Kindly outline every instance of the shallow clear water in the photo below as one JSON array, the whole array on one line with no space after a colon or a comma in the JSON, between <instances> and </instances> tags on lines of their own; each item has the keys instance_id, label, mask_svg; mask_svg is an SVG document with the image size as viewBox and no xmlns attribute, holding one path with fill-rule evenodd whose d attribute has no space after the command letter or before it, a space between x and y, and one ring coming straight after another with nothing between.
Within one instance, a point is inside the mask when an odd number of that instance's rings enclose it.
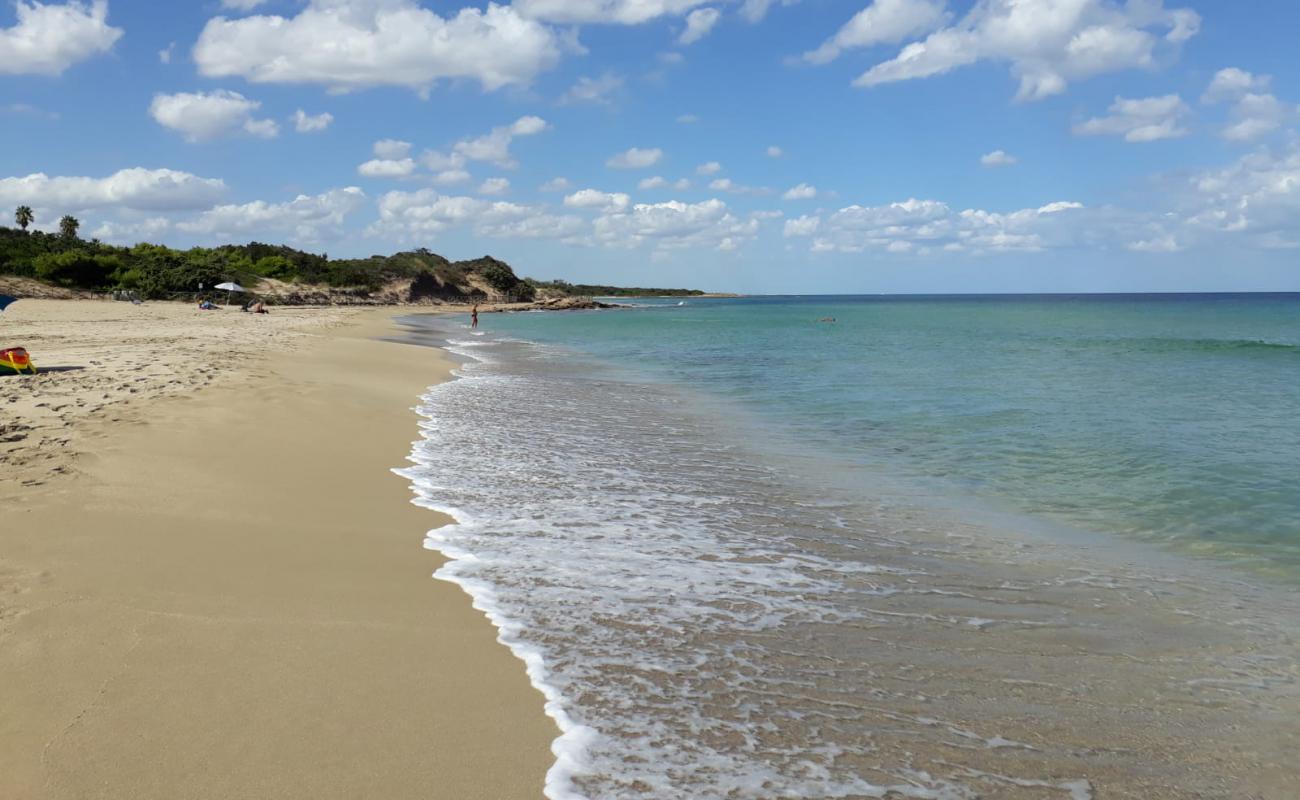
<instances>
[{"instance_id":1,"label":"shallow clear water","mask_svg":"<svg viewBox=\"0 0 1300 800\"><path fill-rule=\"evenodd\" d=\"M1040 300L863 300L837 299L710 301L606 313L486 315L478 333L449 317L412 317L413 338L445 346L465 362L458 379L429 388L419 408L425 419L406 470L420 504L450 512L458 523L431 531L426 544L453 559L437 575L465 587L522 661L562 731L545 791L550 798L782 798L786 797L1047 798L1281 797L1300 784L1300 679L1294 594L1174 558L1167 563L1115 534L1215 547L1213 552L1285 572L1295 563L1295 429L1285 411L1296 403L1296 301ZM1058 541L1046 518L1106 532Z\"/></svg>"},{"instance_id":2,"label":"shallow clear water","mask_svg":"<svg viewBox=\"0 0 1300 800\"><path fill-rule=\"evenodd\" d=\"M683 383L702 393L721 395L762 417L773 436L792 435L803 445L891 476L912 478L937 495L980 497L996 505L1098 531L1160 541L1300 578L1300 385L1300 295L1233 295L954 297L827 297L671 300L631 312L485 316L491 330L589 353L661 381Z\"/></svg>"}]
</instances>

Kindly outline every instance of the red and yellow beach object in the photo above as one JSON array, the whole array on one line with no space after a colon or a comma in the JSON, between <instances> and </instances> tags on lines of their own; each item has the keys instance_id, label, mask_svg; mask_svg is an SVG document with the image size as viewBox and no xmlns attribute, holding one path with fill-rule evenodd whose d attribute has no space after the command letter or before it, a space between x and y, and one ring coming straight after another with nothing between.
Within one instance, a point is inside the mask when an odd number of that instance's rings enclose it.
<instances>
[{"instance_id":1,"label":"red and yellow beach object","mask_svg":"<svg viewBox=\"0 0 1300 800\"><path fill-rule=\"evenodd\" d=\"M29 374L37 374L37 369L26 350L20 347L0 349L0 375Z\"/></svg>"}]
</instances>

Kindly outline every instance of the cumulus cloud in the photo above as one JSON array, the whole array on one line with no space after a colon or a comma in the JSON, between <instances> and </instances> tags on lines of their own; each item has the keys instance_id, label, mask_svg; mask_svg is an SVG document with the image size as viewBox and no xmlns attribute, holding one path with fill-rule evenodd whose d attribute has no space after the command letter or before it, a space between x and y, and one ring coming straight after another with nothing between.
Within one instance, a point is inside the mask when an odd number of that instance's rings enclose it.
<instances>
[{"instance_id":1,"label":"cumulus cloud","mask_svg":"<svg viewBox=\"0 0 1300 800\"><path fill-rule=\"evenodd\" d=\"M482 195L499 195L507 193L510 188L510 181L503 177L493 177L483 181L478 188L478 193Z\"/></svg>"},{"instance_id":2,"label":"cumulus cloud","mask_svg":"<svg viewBox=\"0 0 1300 800\"><path fill-rule=\"evenodd\" d=\"M810 248L814 252L862 252L869 249L890 253L926 253L939 250L951 252L1036 251L1074 241L1077 231L1071 223L1071 216L1084 210L1081 204L1068 201L1050 203L1041 207L1002 213L976 209L956 211L941 201L911 199L880 206L850 205L825 216L805 216L788 222L785 229L786 236L813 237Z\"/></svg>"},{"instance_id":3,"label":"cumulus cloud","mask_svg":"<svg viewBox=\"0 0 1300 800\"><path fill-rule=\"evenodd\" d=\"M1300 147L1293 143L1286 152L1279 153L1265 149L1242 157L1226 168L1197 173L1188 180L1188 192L1178 214L1190 229L1242 235L1257 244L1290 240L1300 243Z\"/></svg>"},{"instance_id":4,"label":"cumulus cloud","mask_svg":"<svg viewBox=\"0 0 1300 800\"><path fill-rule=\"evenodd\" d=\"M714 8L702 8L691 11L686 18L686 26L678 38L678 43L682 45L689 45L703 38L709 34L721 17L721 12Z\"/></svg>"},{"instance_id":5,"label":"cumulus cloud","mask_svg":"<svg viewBox=\"0 0 1300 800\"><path fill-rule=\"evenodd\" d=\"M711 190L731 193L734 194L747 194L758 195L769 194L771 190L765 187L757 187L740 184L726 177L713 179L708 185Z\"/></svg>"},{"instance_id":6,"label":"cumulus cloud","mask_svg":"<svg viewBox=\"0 0 1300 800\"><path fill-rule=\"evenodd\" d=\"M875 0L855 15L833 36L816 49L803 54L803 59L809 63L822 64L832 61L846 49L870 47L881 44L894 44L915 36L933 31L949 21L945 0Z\"/></svg>"},{"instance_id":7,"label":"cumulus cloud","mask_svg":"<svg viewBox=\"0 0 1300 800\"><path fill-rule=\"evenodd\" d=\"M414 173L416 166L414 159L408 158L388 159L378 158L367 161L358 166L358 173L363 176L373 178L402 178L410 176Z\"/></svg>"},{"instance_id":8,"label":"cumulus cloud","mask_svg":"<svg viewBox=\"0 0 1300 800\"><path fill-rule=\"evenodd\" d=\"M546 182L540 187L540 191L547 192L559 192L566 191L572 187L572 183L565 177L556 177Z\"/></svg>"},{"instance_id":9,"label":"cumulus cloud","mask_svg":"<svg viewBox=\"0 0 1300 800\"><path fill-rule=\"evenodd\" d=\"M465 160L490 162L505 168L512 168L518 165L510 153L510 146L515 138L535 135L549 129L549 124L539 116L523 116L510 125L498 127L479 137L460 140L452 146L452 155L444 166L451 168L459 168L464 162L457 162L456 157ZM426 164L442 156L435 151L430 151L425 154Z\"/></svg>"},{"instance_id":10,"label":"cumulus cloud","mask_svg":"<svg viewBox=\"0 0 1300 800\"><path fill-rule=\"evenodd\" d=\"M228 9L246 12L251 11L264 4L268 0L221 0L222 7Z\"/></svg>"},{"instance_id":11,"label":"cumulus cloud","mask_svg":"<svg viewBox=\"0 0 1300 800\"><path fill-rule=\"evenodd\" d=\"M704 176L716 174L722 170L722 165L716 161L712 161L699 165L696 169L696 174Z\"/></svg>"},{"instance_id":12,"label":"cumulus cloud","mask_svg":"<svg viewBox=\"0 0 1300 800\"><path fill-rule=\"evenodd\" d=\"M801 183L786 191L782 196L784 200L803 200L812 199L817 196L817 191L815 187L806 183Z\"/></svg>"},{"instance_id":13,"label":"cumulus cloud","mask_svg":"<svg viewBox=\"0 0 1300 800\"><path fill-rule=\"evenodd\" d=\"M694 114L682 114L677 117L676 121L681 124L693 124L699 122L699 117Z\"/></svg>"},{"instance_id":14,"label":"cumulus cloud","mask_svg":"<svg viewBox=\"0 0 1300 800\"><path fill-rule=\"evenodd\" d=\"M630 248L647 244L663 249L706 247L725 251L735 249L758 234L759 221L755 219L742 220L733 215L722 200L712 199L692 204L675 201L653 204L637 204L623 211L603 214L592 221L592 241L606 246Z\"/></svg>"},{"instance_id":15,"label":"cumulus cloud","mask_svg":"<svg viewBox=\"0 0 1300 800\"><path fill-rule=\"evenodd\" d=\"M612 73L606 73L597 78L582 76L575 83L560 99L560 104L567 105L586 103L599 104L607 104L611 102L611 95L621 88L625 79Z\"/></svg>"},{"instance_id":16,"label":"cumulus cloud","mask_svg":"<svg viewBox=\"0 0 1300 800\"><path fill-rule=\"evenodd\" d=\"M982 61L1008 62L1019 83L1016 100L1035 101L1063 92L1070 81L1127 69L1153 67L1160 51L1172 52L1199 31L1200 17L1191 9L1165 9L1162 0L1121 3L1116 0L1073 0L1067 3L1022 2L1018 0L988 0L976 4L960 21L904 46L897 56L872 67L853 82L855 86L864 87L934 76ZM839 53L832 40L829 52Z\"/></svg>"},{"instance_id":17,"label":"cumulus cloud","mask_svg":"<svg viewBox=\"0 0 1300 800\"><path fill-rule=\"evenodd\" d=\"M16 5L17 22L14 26L0 29L0 74L29 74L58 76L73 65L110 50L124 31L107 23L108 0L96 0L92 4L71 0L63 4L49 4L19 0Z\"/></svg>"},{"instance_id":18,"label":"cumulus cloud","mask_svg":"<svg viewBox=\"0 0 1300 800\"><path fill-rule=\"evenodd\" d=\"M1229 67L1218 71L1207 88L1201 99L1203 103L1211 104L1219 102L1235 100L1247 93L1261 92L1267 89L1271 79L1270 76L1258 76L1238 68Z\"/></svg>"},{"instance_id":19,"label":"cumulus cloud","mask_svg":"<svg viewBox=\"0 0 1300 800\"><path fill-rule=\"evenodd\" d=\"M1189 112L1189 108L1176 93L1162 96L1137 99L1118 97L1110 107L1108 116L1091 118L1074 126L1074 133L1081 135L1122 135L1128 142L1147 142L1184 136L1188 131L1181 126L1181 121Z\"/></svg>"},{"instance_id":20,"label":"cumulus cloud","mask_svg":"<svg viewBox=\"0 0 1300 800\"><path fill-rule=\"evenodd\" d=\"M599 23L632 25L641 24L665 16L680 16L711 0L515 0L513 5L524 17L558 23Z\"/></svg>"},{"instance_id":21,"label":"cumulus cloud","mask_svg":"<svg viewBox=\"0 0 1300 800\"><path fill-rule=\"evenodd\" d=\"M660 148L641 148L633 147L625 151L610 157L606 162L607 167L622 169L637 169L650 167L659 162L664 154Z\"/></svg>"},{"instance_id":22,"label":"cumulus cloud","mask_svg":"<svg viewBox=\"0 0 1300 800\"><path fill-rule=\"evenodd\" d=\"M338 230L349 216L366 206L366 195L358 187L346 187L311 196L299 195L294 200L283 203L269 203L260 200L247 203L216 206L192 219L178 223L177 229L190 233L204 234L217 238L237 238L242 235L272 233L286 235L297 241L315 241L327 237L328 232Z\"/></svg>"},{"instance_id":23,"label":"cumulus cloud","mask_svg":"<svg viewBox=\"0 0 1300 800\"><path fill-rule=\"evenodd\" d=\"M377 158L384 159L400 159L408 157L412 146L410 142L393 139L383 139L375 142L372 146L372 152Z\"/></svg>"},{"instance_id":24,"label":"cumulus cloud","mask_svg":"<svg viewBox=\"0 0 1300 800\"><path fill-rule=\"evenodd\" d=\"M351 4L332 0L311 0L296 16L262 15L233 20L218 16L206 24L193 50L201 74L215 78L237 76L259 83L321 84L340 91L392 84L424 91L440 80L469 79L478 81L485 90L529 85L539 73L554 66L560 59L563 41L547 26L521 15L515 7L489 3L485 9L467 7L446 19L410 0L365 0Z\"/></svg>"},{"instance_id":25,"label":"cumulus cloud","mask_svg":"<svg viewBox=\"0 0 1300 800\"><path fill-rule=\"evenodd\" d=\"M600 209L606 211L621 211L627 208L630 202L629 195L622 193L607 193L592 189L584 189L564 197L564 205L571 208L590 209Z\"/></svg>"},{"instance_id":26,"label":"cumulus cloud","mask_svg":"<svg viewBox=\"0 0 1300 800\"><path fill-rule=\"evenodd\" d=\"M379 203L379 220L366 231L372 235L391 236L406 239L424 239L452 228L460 227L473 231L476 235L493 238L548 238L563 239L579 233L586 225L581 218L570 215L554 215L541 207L500 201L489 201L470 197L442 195L430 188L414 192L389 192L381 197Z\"/></svg>"},{"instance_id":27,"label":"cumulus cloud","mask_svg":"<svg viewBox=\"0 0 1300 800\"><path fill-rule=\"evenodd\" d=\"M1254 139L1278 129L1290 118L1295 118L1295 109L1282 103L1272 94L1266 91L1271 80L1270 76L1256 76L1249 72L1235 68L1227 68L1217 72L1202 97L1202 102L1208 104L1229 103L1231 122L1221 130L1220 134L1223 138L1234 141L1246 141Z\"/></svg>"},{"instance_id":28,"label":"cumulus cloud","mask_svg":"<svg viewBox=\"0 0 1300 800\"><path fill-rule=\"evenodd\" d=\"M226 184L220 179L202 178L186 172L164 169L129 168L119 171L105 178L51 176L41 173L0 179L0 204L7 206L24 204L39 208L56 208L67 211L113 208L147 211L208 208L226 193Z\"/></svg>"},{"instance_id":29,"label":"cumulus cloud","mask_svg":"<svg viewBox=\"0 0 1300 800\"><path fill-rule=\"evenodd\" d=\"M995 167L1010 166L1016 164L1018 159L1002 150L998 149L983 155L980 159L980 163L986 167Z\"/></svg>"},{"instance_id":30,"label":"cumulus cloud","mask_svg":"<svg viewBox=\"0 0 1300 800\"><path fill-rule=\"evenodd\" d=\"M665 187L669 183L661 176L654 176L643 179L638 182L638 189L643 190L651 190Z\"/></svg>"},{"instance_id":31,"label":"cumulus cloud","mask_svg":"<svg viewBox=\"0 0 1300 800\"><path fill-rule=\"evenodd\" d=\"M159 62L163 64L170 64L175 48L175 42L171 42L165 49L158 51Z\"/></svg>"},{"instance_id":32,"label":"cumulus cloud","mask_svg":"<svg viewBox=\"0 0 1300 800\"><path fill-rule=\"evenodd\" d=\"M788 238L793 237L809 237L816 233L820 226L821 221L819 217L806 215L794 219L790 219L785 221L783 229L783 235Z\"/></svg>"},{"instance_id":33,"label":"cumulus cloud","mask_svg":"<svg viewBox=\"0 0 1300 800\"><path fill-rule=\"evenodd\" d=\"M327 129L334 119L332 114L326 112L316 115L309 115L301 109L297 109L291 118L298 133L304 133L319 132Z\"/></svg>"},{"instance_id":34,"label":"cumulus cloud","mask_svg":"<svg viewBox=\"0 0 1300 800\"><path fill-rule=\"evenodd\" d=\"M779 158L783 156L783 149L777 146L773 145L766 148L766 155L771 158Z\"/></svg>"},{"instance_id":35,"label":"cumulus cloud","mask_svg":"<svg viewBox=\"0 0 1300 800\"><path fill-rule=\"evenodd\" d=\"M764 18L772 6L779 4L783 6L789 6L795 4L799 0L743 0L740 11L741 16L751 23L759 22Z\"/></svg>"},{"instance_id":36,"label":"cumulus cloud","mask_svg":"<svg viewBox=\"0 0 1300 800\"><path fill-rule=\"evenodd\" d=\"M208 141L242 132L264 138L271 138L279 134L279 125L270 119L255 119L252 113L262 106L260 102L249 99L236 92L225 90L215 90L208 93L155 94L150 107L150 114L159 124L181 133L190 142Z\"/></svg>"}]
</instances>

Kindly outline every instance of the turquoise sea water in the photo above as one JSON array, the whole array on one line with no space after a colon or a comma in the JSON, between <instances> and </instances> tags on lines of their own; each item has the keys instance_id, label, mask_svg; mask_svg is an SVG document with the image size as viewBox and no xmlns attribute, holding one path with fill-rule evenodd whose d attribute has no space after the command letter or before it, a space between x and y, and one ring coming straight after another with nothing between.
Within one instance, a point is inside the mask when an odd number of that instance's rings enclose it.
<instances>
[{"instance_id":1,"label":"turquoise sea water","mask_svg":"<svg viewBox=\"0 0 1300 800\"><path fill-rule=\"evenodd\" d=\"M576 351L654 382L681 385L741 409L773 437L867 475L884 476L934 497L969 502L1097 532L1158 542L1295 580L1300 573L1300 294L1272 295L1186 295L798 297L640 301L637 309L589 313L484 315L487 331Z\"/></svg>"}]
</instances>

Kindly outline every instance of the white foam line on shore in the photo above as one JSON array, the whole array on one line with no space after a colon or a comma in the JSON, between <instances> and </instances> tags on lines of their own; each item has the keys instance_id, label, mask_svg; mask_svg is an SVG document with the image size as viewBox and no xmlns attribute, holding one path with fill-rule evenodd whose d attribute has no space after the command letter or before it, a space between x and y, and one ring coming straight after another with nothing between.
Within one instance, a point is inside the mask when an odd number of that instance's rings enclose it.
<instances>
[{"instance_id":1,"label":"white foam line on shore","mask_svg":"<svg viewBox=\"0 0 1300 800\"><path fill-rule=\"evenodd\" d=\"M462 510L439 504L425 498L420 490L434 488L422 485L405 467L391 470L410 481L413 493L412 504L447 515L453 522L427 532L422 547L442 554L448 560L431 577L457 585L470 596L472 607L481 612L498 631L496 639L524 664L530 684L544 696L544 713L554 721L562 734L550 743L555 761L547 771L543 792L549 800L590 800L576 788L574 777L586 769L585 753L600 734L594 729L577 723L566 711L560 691L548 681L549 673L542 652L522 639L523 624L505 615L497 601L495 589L485 582L461 576L461 566L479 562L478 555L448 544L448 532L474 523ZM413 409L428 424L434 419L421 411L431 385L421 397L421 405ZM447 352L480 361L485 360L449 346ZM413 442L408 459L415 463L415 449L422 439ZM453 370L454 380L467 380L461 371Z\"/></svg>"}]
</instances>

